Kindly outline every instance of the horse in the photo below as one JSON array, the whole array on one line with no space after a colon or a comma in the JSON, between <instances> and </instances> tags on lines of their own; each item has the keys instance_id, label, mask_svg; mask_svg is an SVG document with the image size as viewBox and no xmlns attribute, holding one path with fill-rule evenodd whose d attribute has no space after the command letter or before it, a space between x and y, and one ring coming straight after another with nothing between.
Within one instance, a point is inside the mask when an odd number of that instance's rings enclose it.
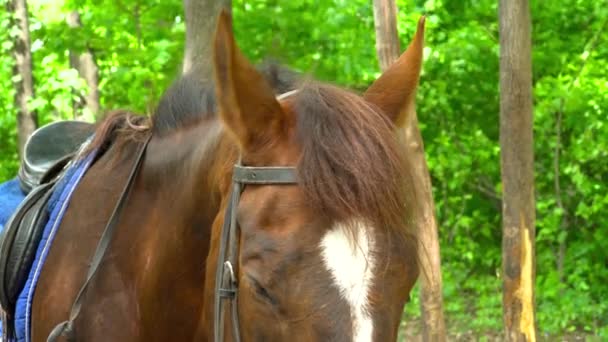
<instances>
[{"instance_id":1,"label":"horse","mask_svg":"<svg viewBox=\"0 0 608 342\"><path fill-rule=\"evenodd\" d=\"M120 112L110 115L98 127L89 148L103 150L76 188L41 272L32 305L32 341L44 341L63 321L70 321L56 338L80 341L396 341L403 308L419 274L414 209L416 204L411 167L400 132L413 108L422 60L424 17L419 21L416 34L406 51L362 95L327 83L309 80L299 81L291 91L279 97L267 79L244 56L236 44L229 15L223 12L219 17L214 42L214 80L203 86L183 80L167 92L151 118ZM107 241L105 253L94 255L100 239ZM111 220L115 232L105 240L103 231ZM97 265L87 281L90 263ZM74 302L78 300L78 314L72 314Z\"/></svg>"}]
</instances>

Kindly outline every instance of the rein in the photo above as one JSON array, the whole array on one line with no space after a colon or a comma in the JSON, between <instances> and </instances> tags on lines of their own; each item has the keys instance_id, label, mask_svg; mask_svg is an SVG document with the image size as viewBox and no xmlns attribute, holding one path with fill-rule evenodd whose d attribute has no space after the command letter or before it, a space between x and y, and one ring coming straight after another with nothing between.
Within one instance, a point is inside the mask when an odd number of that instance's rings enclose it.
<instances>
[{"instance_id":1,"label":"rein","mask_svg":"<svg viewBox=\"0 0 608 342\"><path fill-rule=\"evenodd\" d=\"M214 342L223 342L224 336L224 315L223 308L226 300L230 303L233 337L235 342L241 342L239 327L238 304L238 290L237 271L233 265L238 265L237 254L239 241L238 236L237 211L239 200L246 184L262 185L290 185L297 184L297 171L295 167L251 167L241 165L240 159L233 167L232 182L232 191L230 195L228 206L224 214L224 221L221 234L216 270L214 312ZM297 88L277 96L278 102L298 92Z\"/></svg>"},{"instance_id":2,"label":"rein","mask_svg":"<svg viewBox=\"0 0 608 342\"><path fill-rule=\"evenodd\" d=\"M223 342L224 324L224 315L223 309L225 300L230 302L233 334L234 341L240 342L238 307L238 292L237 271L234 267L238 264L237 256L239 240L238 238L237 209L240 197L246 184L267 185L290 185L297 184L296 167L252 167L242 166L239 161L233 168L232 185L232 191L229 199L229 203L224 215L224 223L223 223L216 269L214 315L214 342Z\"/></svg>"},{"instance_id":3,"label":"rein","mask_svg":"<svg viewBox=\"0 0 608 342\"><path fill-rule=\"evenodd\" d=\"M70 311L69 319L56 325L47 338L47 342L54 342L61 336L65 336L70 341L74 340L73 331L73 323L78 317L81 310L84 294L96 273L107 250L110 242L112 238L119 219L133 186L135 182L135 178L143 162L145 154L149 141L151 140L152 134L150 134L139 148L134 165L131 171L117 203L114 209L98 244L86 277L86 279L78 293Z\"/></svg>"}]
</instances>

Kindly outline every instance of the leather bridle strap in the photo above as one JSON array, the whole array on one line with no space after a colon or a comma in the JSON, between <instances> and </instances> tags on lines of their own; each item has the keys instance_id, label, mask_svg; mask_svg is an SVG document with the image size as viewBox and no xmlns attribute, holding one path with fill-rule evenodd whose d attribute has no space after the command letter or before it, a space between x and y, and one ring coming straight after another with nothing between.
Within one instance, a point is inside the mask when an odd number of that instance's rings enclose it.
<instances>
[{"instance_id":1,"label":"leather bridle strap","mask_svg":"<svg viewBox=\"0 0 608 342\"><path fill-rule=\"evenodd\" d=\"M296 171L295 167L250 167L235 165L233 172L233 182L243 184L273 184L277 185L282 184L297 184Z\"/></svg>"},{"instance_id":2,"label":"leather bridle strap","mask_svg":"<svg viewBox=\"0 0 608 342\"><path fill-rule=\"evenodd\" d=\"M245 184L265 185L292 185L297 183L297 173L295 167L249 167L236 164L233 169L232 190L227 208L225 212L220 241L216 270L214 316L214 342L224 342L224 317L223 310L224 300L230 300L233 335L234 342L240 342L238 307L238 285L237 278L238 270L234 268L238 263L237 258L239 238L238 234L237 213L238 203Z\"/></svg>"},{"instance_id":3,"label":"leather bridle strap","mask_svg":"<svg viewBox=\"0 0 608 342\"><path fill-rule=\"evenodd\" d=\"M149 141L151 140L152 134L150 134L138 150L133 168L121 193L118 201L114 209L98 244L86 277L86 279L78 293L71 309L70 315L68 320L57 324L50 334L47 339L48 342L55 342L59 336L67 335L68 340L73 340L73 323L76 319L81 311L83 296L97 271L106 252L113 235L119 219L129 196L139 170L143 162L145 154Z\"/></svg>"}]
</instances>

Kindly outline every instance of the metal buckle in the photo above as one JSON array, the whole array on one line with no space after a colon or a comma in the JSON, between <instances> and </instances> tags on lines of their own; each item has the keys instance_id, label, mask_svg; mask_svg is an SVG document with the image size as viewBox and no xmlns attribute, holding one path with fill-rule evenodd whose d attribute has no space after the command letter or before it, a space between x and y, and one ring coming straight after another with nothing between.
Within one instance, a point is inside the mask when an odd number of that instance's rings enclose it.
<instances>
[{"instance_id":1,"label":"metal buckle","mask_svg":"<svg viewBox=\"0 0 608 342\"><path fill-rule=\"evenodd\" d=\"M224 275L226 275L226 271L227 271L229 278L230 281L232 285L236 284L236 277L234 271L234 269L230 261L225 261L224 264Z\"/></svg>"},{"instance_id":2,"label":"metal buckle","mask_svg":"<svg viewBox=\"0 0 608 342\"><path fill-rule=\"evenodd\" d=\"M224 285L228 286L220 288L218 292L220 297L225 298L232 299L236 297L236 291L237 293L236 284L236 278L233 267L230 261L225 261L223 265L224 266L222 271L223 273ZM228 281L228 284L225 282Z\"/></svg>"},{"instance_id":3,"label":"metal buckle","mask_svg":"<svg viewBox=\"0 0 608 342\"><path fill-rule=\"evenodd\" d=\"M221 298L234 299L236 296L236 289L232 289L220 288L218 292L218 293Z\"/></svg>"}]
</instances>

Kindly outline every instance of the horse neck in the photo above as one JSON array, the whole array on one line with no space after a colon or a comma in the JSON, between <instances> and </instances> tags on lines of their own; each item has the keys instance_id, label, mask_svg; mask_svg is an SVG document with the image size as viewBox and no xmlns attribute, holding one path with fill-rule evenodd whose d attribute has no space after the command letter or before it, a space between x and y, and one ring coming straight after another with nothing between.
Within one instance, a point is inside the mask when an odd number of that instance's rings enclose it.
<instances>
[{"instance_id":1,"label":"horse neck","mask_svg":"<svg viewBox=\"0 0 608 342\"><path fill-rule=\"evenodd\" d=\"M162 212L164 216L174 217L173 223L176 228L190 229L194 223L198 229L210 233L213 220L220 207L221 197L221 178L217 177L218 170L223 169L223 162L226 152L224 135L220 124L216 118L202 121L190 127L184 128L173 134L162 137L155 137L151 140L142 177L147 188L155 190L156 209Z\"/></svg>"},{"instance_id":2,"label":"horse neck","mask_svg":"<svg viewBox=\"0 0 608 342\"><path fill-rule=\"evenodd\" d=\"M203 294L205 278L205 261L208 256L212 232L212 224L220 209L221 197L218 173L225 158L226 146L221 127L216 120L208 120L163 137L155 137L151 140L142 172L142 183L138 188L141 201L149 201L148 218L137 238L143 239L137 263L141 266L139 273L140 294L138 299L141 312L155 312L149 318L143 317L144 332L159 332L158 327L170 323L179 324L184 327L181 337L190 341L196 329L203 305ZM171 303L172 309L157 307L157 303ZM167 314L158 314L159 309Z\"/></svg>"}]
</instances>

